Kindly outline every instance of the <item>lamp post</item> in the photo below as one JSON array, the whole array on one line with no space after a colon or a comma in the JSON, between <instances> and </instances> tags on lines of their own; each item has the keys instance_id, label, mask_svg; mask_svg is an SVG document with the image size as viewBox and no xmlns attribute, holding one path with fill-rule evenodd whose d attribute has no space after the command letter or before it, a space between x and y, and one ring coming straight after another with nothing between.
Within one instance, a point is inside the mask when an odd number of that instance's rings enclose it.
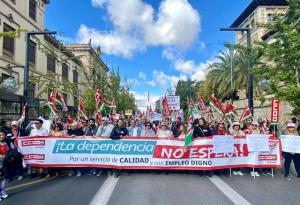
<instances>
[{"instance_id":1,"label":"lamp post","mask_svg":"<svg viewBox=\"0 0 300 205\"><path fill-rule=\"evenodd\" d=\"M251 30L248 28L234 28L230 27L232 28L221 28L220 31L235 31L246 32L247 36L248 55L248 61L247 65L248 69L248 79L247 83L248 97L248 106L251 111L252 115L254 115L253 100L253 75L252 71L251 54Z\"/></svg>"},{"instance_id":2,"label":"lamp post","mask_svg":"<svg viewBox=\"0 0 300 205\"><path fill-rule=\"evenodd\" d=\"M25 59L24 76L24 86L23 95L25 98L26 103L27 103L29 96L29 75L30 71L29 66L29 51L30 37L36 35L46 35L55 34L58 32L54 31L34 31L30 32L26 32L25 35L26 44ZM26 109L25 114L25 124L27 124L28 118L28 109Z\"/></svg>"}]
</instances>

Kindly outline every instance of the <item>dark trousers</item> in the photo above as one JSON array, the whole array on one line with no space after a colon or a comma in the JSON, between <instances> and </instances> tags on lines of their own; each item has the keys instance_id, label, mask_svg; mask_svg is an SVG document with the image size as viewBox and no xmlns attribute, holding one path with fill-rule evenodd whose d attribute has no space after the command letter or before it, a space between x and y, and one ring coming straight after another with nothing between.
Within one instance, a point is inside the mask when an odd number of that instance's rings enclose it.
<instances>
[{"instance_id":1,"label":"dark trousers","mask_svg":"<svg viewBox=\"0 0 300 205\"><path fill-rule=\"evenodd\" d=\"M300 154L294 153L296 154L286 153L288 152L283 152L283 153L285 160L284 164L285 174L286 177L289 176L290 171L290 167L292 160L294 163L295 167L298 177L300 177Z\"/></svg>"}]
</instances>

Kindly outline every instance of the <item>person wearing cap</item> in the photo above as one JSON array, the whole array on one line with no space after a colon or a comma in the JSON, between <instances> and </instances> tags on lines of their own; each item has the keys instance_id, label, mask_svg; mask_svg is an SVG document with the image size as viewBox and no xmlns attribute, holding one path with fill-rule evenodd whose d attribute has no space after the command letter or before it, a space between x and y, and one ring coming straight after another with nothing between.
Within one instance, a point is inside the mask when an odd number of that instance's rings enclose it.
<instances>
[{"instance_id":1,"label":"person wearing cap","mask_svg":"<svg viewBox=\"0 0 300 205\"><path fill-rule=\"evenodd\" d=\"M34 124L34 128L31 130L30 135L31 136L48 136L49 132L46 128L43 127L43 120L39 119L37 119L33 122Z\"/></svg>"},{"instance_id":2,"label":"person wearing cap","mask_svg":"<svg viewBox=\"0 0 300 205\"><path fill-rule=\"evenodd\" d=\"M225 121L221 119L221 120L218 121L216 126L212 133L214 135L229 135L230 133L226 128L226 123Z\"/></svg>"},{"instance_id":3,"label":"person wearing cap","mask_svg":"<svg viewBox=\"0 0 300 205\"><path fill-rule=\"evenodd\" d=\"M300 178L300 154L298 153L282 152L285 160L284 163L284 177L289 180L291 180L290 176L289 178L290 168L291 163L293 160L297 174L297 177ZM287 125L286 132L285 130L285 135L294 135L298 136L298 132L296 128L296 124L292 122L289 122Z\"/></svg>"},{"instance_id":4,"label":"person wearing cap","mask_svg":"<svg viewBox=\"0 0 300 205\"><path fill-rule=\"evenodd\" d=\"M131 119L130 122L130 126L127 128L129 136L133 136L136 137L141 135L141 128L136 125L136 121L133 119Z\"/></svg>"},{"instance_id":5,"label":"person wearing cap","mask_svg":"<svg viewBox=\"0 0 300 205\"><path fill-rule=\"evenodd\" d=\"M152 128L151 130L151 123L149 122L147 122L144 127L141 131L141 132L140 136L145 137L155 137L155 132Z\"/></svg>"},{"instance_id":6,"label":"person wearing cap","mask_svg":"<svg viewBox=\"0 0 300 205\"><path fill-rule=\"evenodd\" d=\"M234 136L245 136L244 130L243 132L241 129L241 124L238 122L234 122L233 121L232 126L230 130L230 134ZM239 175L243 176L244 175L240 168L235 168L231 169L234 171L232 173L235 175Z\"/></svg>"},{"instance_id":7,"label":"person wearing cap","mask_svg":"<svg viewBox=\"0 0 300 205\"><path fill-rule=\"evenodd\" d=\"M259 127L259 123L256 121L252 121L250 128L244 131L246 135L247 134L264 134L264 131Z\"/></svg>"},{"instance_id":8,"label":"person wearing cap","mask_svg":"<svg viewBox=\"0 0 300 205\"><path fill-rule=\"evenodd\" d=\"M48 136L49 132L47 129L43 127L43 120L39 119L37 119L31 123L35 124L34 125L33 128L30 132L30 135L28 136ZM40 175L46 174L44 173L45 169L41 168L34 167L30 167L30 173L31 171L30 178L32 178L36 177L38 171Z\"/></svg>"},{"instance_id":9,"label":"person wearing cap","mask_svg":"<svg viewBox=\"0 0 300 205\"><path fill-rule=\"evenodd\" d=\"M101 125L99 127L96 133L96 136L99 136L110 137L112 131L114 127L114 125L109 123L109 119L106 117L102 117Z\"/></svg>"}]
</instances>

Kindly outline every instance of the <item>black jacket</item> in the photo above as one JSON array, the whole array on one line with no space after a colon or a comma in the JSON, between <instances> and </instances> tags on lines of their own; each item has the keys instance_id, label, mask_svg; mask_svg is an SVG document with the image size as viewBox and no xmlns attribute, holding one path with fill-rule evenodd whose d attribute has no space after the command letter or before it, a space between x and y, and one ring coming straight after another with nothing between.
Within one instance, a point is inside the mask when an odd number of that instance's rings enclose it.
<instances>
[{"instance_id":1,"label":"black jacket","mask_svg":"<svg viewBox=\"0 0 300 205\"><path fill-rule=\"evenodd\" d=\"M128 135L128 131L126 127L121 127L115 126L117 127L114 127L111 133L111 138L114 139L119 139L123 137L123 136L127 136Z\"/></svg>"},{"instance_id":2,"label":"black jacket","mask_svg":"<svg viewBox=\"0 0 300 205\"><path fill-rule=\"evenodd\" d=\"M84 135L84 131L83 133L82 129L75 129L77 130L68 129L67 134L67 135L72 136L72 135L79 136L83 136Z\"/></svg>"},{"instance_id":3,"label":"black jacket","mask_svg":"<svg viewBox=\"0 0 300 205\"><path fill-rule=\"evenodd\" d=\"M198 137L207 137L212 135L211 130L209 127L196 125L195 127L194 125L193 137L197 138Z\"/></svg>"},{"instance_id":4,"label":"black jacket","mask_svg":"<svg viewBox=\"0 0 300 205\"><path fill-rule=\"evenodd\" d=\"M92 126L88 127L88 128L85 133L86 136L92 136L96 135L98 128L98 126Z\"/></svg>"}]
</instances>

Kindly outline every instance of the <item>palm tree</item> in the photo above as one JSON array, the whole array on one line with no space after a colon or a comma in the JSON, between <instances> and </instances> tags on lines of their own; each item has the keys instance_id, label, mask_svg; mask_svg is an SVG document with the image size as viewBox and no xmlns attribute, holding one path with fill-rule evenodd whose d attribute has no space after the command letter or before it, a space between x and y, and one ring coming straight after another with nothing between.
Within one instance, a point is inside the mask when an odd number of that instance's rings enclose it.
<instances>
[{"instance_id":1,"label":"palm tree","mask_svg":"<svg viewBox=\"0 0 300 205\"><path fill-rule=\"evenodd\" d=\"M247 86L247 75L248 71L247 70L248 56L246 48L239 46L233 48L227 46L226 50L221 52L217 57L217 61L209 66L208 71L206 78L206 83L208 83L208 88L213 93L220 99L231 98L232 92L236 92L241 89L245 89ZM256 95L260 95L262 91L257 85L261 77L254 72L254 91ZM252 62L257 62L257 61L261 55L257 49L253 49L252 54ZM232 89L231 86L231 53L230 49L234 49L234 55L232 65L233 69L232 74Z\"/></svg>"}]
</instances>

